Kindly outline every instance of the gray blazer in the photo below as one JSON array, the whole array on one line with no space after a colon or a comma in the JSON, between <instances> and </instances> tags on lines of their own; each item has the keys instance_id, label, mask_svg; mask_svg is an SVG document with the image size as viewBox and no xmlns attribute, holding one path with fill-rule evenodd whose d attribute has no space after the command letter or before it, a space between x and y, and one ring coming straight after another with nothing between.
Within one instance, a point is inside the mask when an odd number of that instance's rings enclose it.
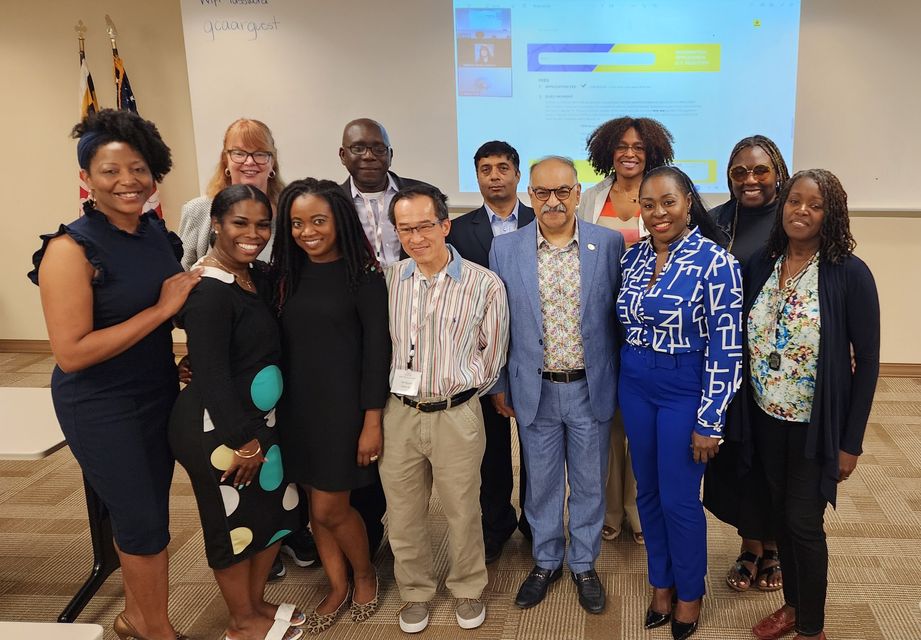
<instances>
[{"instance_id":1,"label":"gray blazer","mask_svg":"<svg viewBox=\"0 0 921 640\"><path fill-rule=\"evenodd\" d=\"M577 210L577 216L581 219L591 223L596 223L615 179L614 175L606 178L601 182L582 192L581 198Z\"/></svg>"}]
</instances>

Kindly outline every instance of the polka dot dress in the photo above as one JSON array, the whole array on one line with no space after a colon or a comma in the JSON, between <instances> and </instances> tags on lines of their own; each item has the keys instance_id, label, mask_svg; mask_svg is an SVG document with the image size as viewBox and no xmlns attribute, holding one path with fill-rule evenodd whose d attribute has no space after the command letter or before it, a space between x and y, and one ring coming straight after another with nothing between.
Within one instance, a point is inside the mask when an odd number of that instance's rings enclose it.
<instances>
[{"instance_id":1,"label":"polka dot dress","mask_svg":"<svg viewBox=\"0 0 921 640\"><path fill-rule=\"evenodd\" d=\"M295 485L285 481L282 453L277 434L275 407L283 391L282 373L276 363L280 361L280 345L276 320L259 296L246 292L233 283L205 277L190 297L179 317L187 333L193 380L180 394L173 411L170 426L170 442L177 459L188 472L198 502L209 565L215 569L225 568L274 544L299 526L299 498ZM221 482L222 475L234 462L234 449L248 444L254 438L258 440L265 460L251 482L245 485L234 484L232 476Z\"/></svg>"}]
</instances>

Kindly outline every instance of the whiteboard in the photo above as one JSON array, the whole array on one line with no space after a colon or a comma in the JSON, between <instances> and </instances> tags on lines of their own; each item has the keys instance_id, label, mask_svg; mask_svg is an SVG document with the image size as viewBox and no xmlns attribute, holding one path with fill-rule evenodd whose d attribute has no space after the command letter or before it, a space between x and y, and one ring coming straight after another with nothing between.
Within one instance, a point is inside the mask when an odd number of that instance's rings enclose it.
<instances>
[{"instance_id":1,"label":"whiteboard","mask_svg":"<svg viewBox=\"0 0 921 640\"><path fill-rule=\"evenodd\" d=\"M345 122L358 117L371 117L386 125L394 151L393 171L436 184L447 193L453 206L479 206L479 195L457 192L457 147L452 0L308 0L181 0L181 6L199 176L202 190L214 171L226 126L240 116L264 120L275 134L282 177L288 181L309 175L341 181L347 175L337 156ZM921 209L918 150L921 146L921 40L913 31L921 21L921 2L846 0L803 0L800 36L793 169L825 167L840 176L854 210ZM738 88L756 101L770 101L771 61L751 52L752 85Z\"/></svg>"}]
</instances>

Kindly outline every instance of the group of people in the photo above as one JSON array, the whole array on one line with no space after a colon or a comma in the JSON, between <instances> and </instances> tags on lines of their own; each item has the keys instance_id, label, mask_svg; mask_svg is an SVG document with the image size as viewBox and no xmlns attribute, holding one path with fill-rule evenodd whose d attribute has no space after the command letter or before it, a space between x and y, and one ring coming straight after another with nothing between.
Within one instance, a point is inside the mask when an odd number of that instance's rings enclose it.
<instances>
[{"instance_id":1,"label":"group of people","mask_svg":"<svg viewBox=\"0 0 921 640\"><path fill-rule=\"evenodd\" d=\"M752 627L756 638L823 638L828 556L823 527L824 508L856 466L879 371L879 306L872 274L854 253L845 192L833 174L815 168L791 176L774 142L757 135L741 140L728 157L729 202L709 212L688 176L675 165L671 134L655 119L623 117L604 123L587 138L588 159L603 180L583 193L573 161L551 154L530 165L527 190L531 207L519 201L520 157L506 141L485 142L473 158L484 206L452 220L440 189L391 172L393 148L383 125L366 118L347 123L338 154L349 176L343 183L307 178L284 185L272 132L261 122L242 118L229 126L208 193L183 207L179 241L143 203L171 166L170 153L153 124L129 112L102 110L74 127L81 174L92 192L82 217L44 237L30 276L39 286L56 367L51 384L57 414L75 458L110 512L125 585L125 609L114 621L119 638L180 639L167 614L168 495L175 459L186 468L197 498L208 560L229 610L228 640L289 640L326 630L347 610L356 623L376 614L380 587L372 561L387 522L405 633L425 630L437 584L426 518L433 485L447 517L448 586L460 628L477 628L486 618L487 568L517 528L531 543L534 565L514 599L521 609L537 606L568 564L579 603L588 613L602 613L607 595L594 567L603 541L619 536L626 518L635 543L645 544L652 595L643 620L647 630L669 623L675 640L697 631L707 572L705 507L740 530L743 551L725 579L732 589L784 589L784 606ZM307 519L330 587L311 613L265 600L265 582L283 541L305 533ZM174 322L188 334L187 385L180 393L170 332ZM520 515L512 505L511 418L521 442Z\"/></svg>"}]
</instances>

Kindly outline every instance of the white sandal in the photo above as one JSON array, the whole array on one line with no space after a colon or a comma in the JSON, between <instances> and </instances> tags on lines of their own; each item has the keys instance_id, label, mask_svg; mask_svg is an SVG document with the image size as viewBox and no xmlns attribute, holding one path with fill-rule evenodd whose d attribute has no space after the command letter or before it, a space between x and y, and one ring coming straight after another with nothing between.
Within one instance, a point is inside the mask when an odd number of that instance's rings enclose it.
<instances>
[{"instance_id":1,"label":"white sandal","mask_svg":"<svg viewBox=\"0 0 921 640\"><path fill-rule=\"evenodd\" d=\"M284 621L288 622L291 627L298 627L304 624L307 618L306 614L297 610L295 605L291 603L282 603L278 605L274 618L276 620Z\"/></svg>"}]
</instances>

